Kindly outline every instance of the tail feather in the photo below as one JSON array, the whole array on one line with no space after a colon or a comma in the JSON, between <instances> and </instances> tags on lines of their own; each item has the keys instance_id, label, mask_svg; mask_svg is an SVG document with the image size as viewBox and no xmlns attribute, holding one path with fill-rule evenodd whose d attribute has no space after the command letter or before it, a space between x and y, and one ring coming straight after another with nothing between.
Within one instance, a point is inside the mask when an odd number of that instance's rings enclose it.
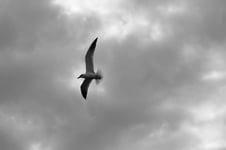
<instances>
[{"instance_id":1,"label":"tail feather","mask_svg":"<svg viewBox=\"0 0 226 150\"><path fill-rule=\"evenodd\" d=\"M95 80L97 85L98 84L99 84L101 80L103 77L102 72L99 70L98 69L96 73L100 78Z\"/></svg>"}]
</instances>

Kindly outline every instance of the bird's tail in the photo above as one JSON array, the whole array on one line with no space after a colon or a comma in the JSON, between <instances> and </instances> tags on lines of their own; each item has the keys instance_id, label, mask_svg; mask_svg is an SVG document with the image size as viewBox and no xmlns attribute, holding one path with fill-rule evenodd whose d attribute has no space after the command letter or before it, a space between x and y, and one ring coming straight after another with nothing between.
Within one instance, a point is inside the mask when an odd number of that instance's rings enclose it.
<instances>
[{"instance_id":1,"label":"bird's tail","mask_svg":"<svg viewBox=\"0 0 226 150\"><path fill-rule=\"evenodd\" d=\"M97 74L99 78L95 79L97 85L98 84L99 84L101 79L103 78L102 72L98 69L96 73Z\"/></svg>"}]
</instances>

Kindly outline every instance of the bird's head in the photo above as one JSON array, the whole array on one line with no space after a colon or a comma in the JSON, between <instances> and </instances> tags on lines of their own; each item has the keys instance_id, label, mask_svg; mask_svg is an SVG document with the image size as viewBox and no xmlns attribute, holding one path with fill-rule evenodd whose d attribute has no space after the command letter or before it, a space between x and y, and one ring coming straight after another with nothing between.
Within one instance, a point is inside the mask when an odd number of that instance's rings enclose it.
<instances>
[{"instance_id":1,"label":"bird's head","mask_svg":"<svg viewBox=\"0 0 226 150\"><path fill-rule=\"evenodd\" d=\"M82 75L81 73L81 75L77 77L77 79L81 78L85 78L83 73Z\"/></svg>"}]
</instances>

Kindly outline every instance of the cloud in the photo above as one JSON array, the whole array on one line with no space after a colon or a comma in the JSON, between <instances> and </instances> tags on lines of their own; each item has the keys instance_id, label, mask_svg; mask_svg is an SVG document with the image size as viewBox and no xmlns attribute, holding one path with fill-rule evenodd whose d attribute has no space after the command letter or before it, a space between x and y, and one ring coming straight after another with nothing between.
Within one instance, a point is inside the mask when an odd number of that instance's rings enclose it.
<instances>
[{"instance_id":1,"label":"cloud","mask_svg":"<svg viewBox=\"0 0 226 150\"><path fill-rule=\"evenodd\" d=\"M115 1L110 3L104 0L91 2L85 1L44 1L26 0L11 1L0 1L2 7L0 15L0 120L0 143L4 150L24 149L31 150L56 150L60 149L71 150L77 149L81 150L122 149L180 149L184 150L195 149L199 150L218 149L224 149L225 118L221 117L225 115L225 102L223 101L225 85L224 79L225 65L225 42L224 25L226 12L224 8L224 2L208 1L169 1L165 0L159 1ZM84 55L91 41L97 36L99 37L95 56L95 67L103 70L104 78L100 85L91 84L87 102L83 101L79 91L80 81L75 80L75 76L80 74L84 65ZM97 88L102 89L102 92L98 92Z\"/></svg>"}]
</instances>

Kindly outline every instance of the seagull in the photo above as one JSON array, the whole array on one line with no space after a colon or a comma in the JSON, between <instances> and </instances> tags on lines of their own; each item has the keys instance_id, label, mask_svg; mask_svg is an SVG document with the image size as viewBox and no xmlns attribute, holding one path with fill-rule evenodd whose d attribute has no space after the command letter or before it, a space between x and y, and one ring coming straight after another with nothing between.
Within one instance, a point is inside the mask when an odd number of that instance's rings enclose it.
<instances>
[{"instance_id":1,"label":"seagull","mask_svg":"<svg viewBox=\"0 0 226 150\"><path fill-rule=\"evenodd\" d=\"M89 86L92 80L95 79L97 84L98 82L99 84L99 82L102 78L101 72L98 69L96 73L94 72L93 57L96 45L98 38L98 36L91 44L85 56L86 69L86 73L85 74L81 74L78 78L78 79L80 78L84 78L84 80L80 87L81 91L81 93L84 99L86 100L88 89Z\"/></svg>"}]
</instances>

